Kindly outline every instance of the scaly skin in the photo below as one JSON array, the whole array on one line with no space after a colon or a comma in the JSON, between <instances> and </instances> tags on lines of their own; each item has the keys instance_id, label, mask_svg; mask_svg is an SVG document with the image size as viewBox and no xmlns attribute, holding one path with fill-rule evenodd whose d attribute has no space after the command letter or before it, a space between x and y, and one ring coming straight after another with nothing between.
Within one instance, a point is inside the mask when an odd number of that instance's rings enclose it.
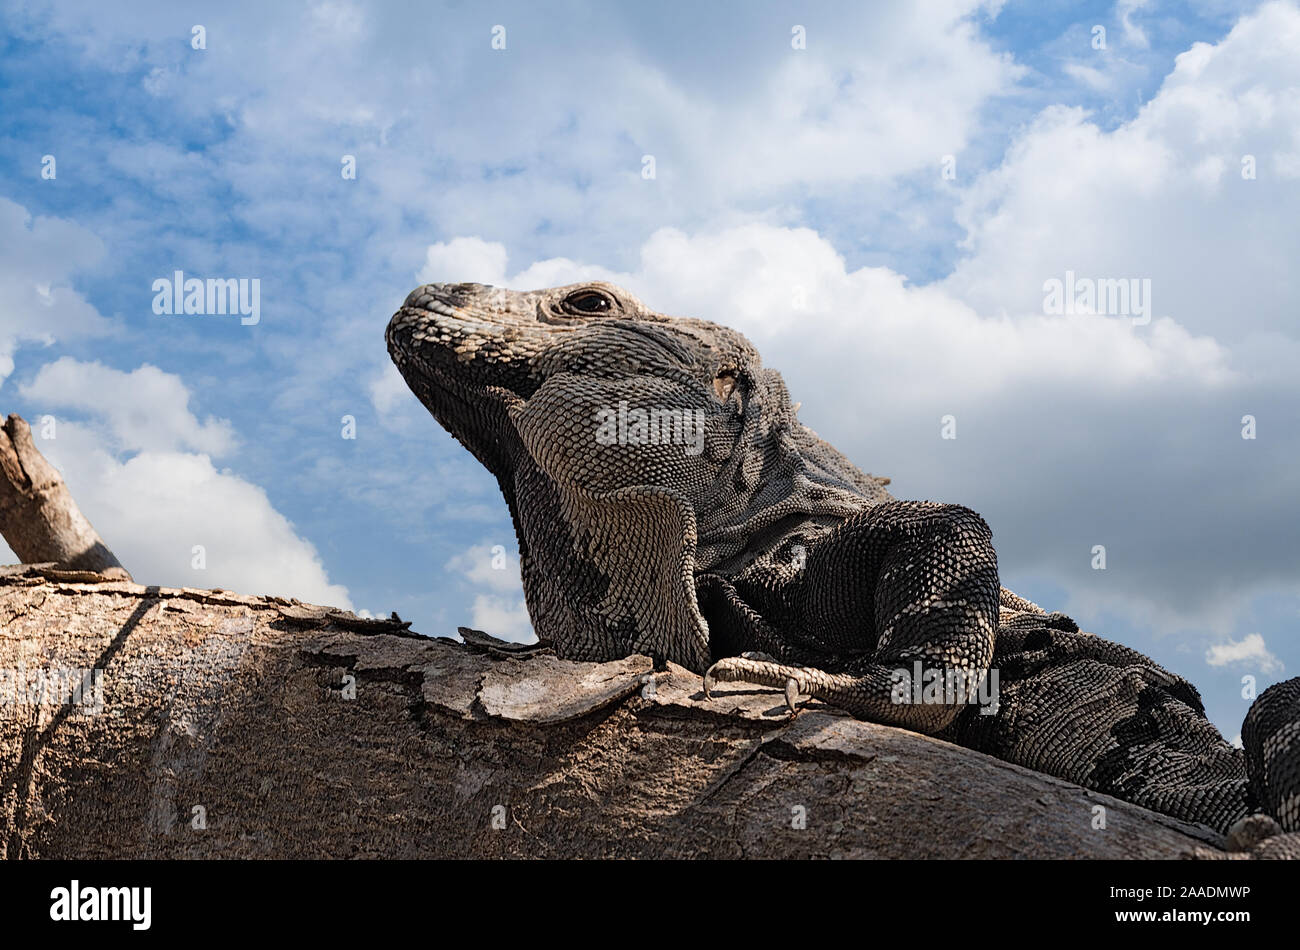
<instances>
[{"instance_id":1,"label":"scaly skin","mask_svg":"<svg viewBox=\"0 0 1300 950\"><path fill-rule=\"evenodd\" d=\"M743 336L721 325L654 313L621 287L595 282L522 293L472 284L427 285L412 292L387 327L389 353L418 399L497 478L517 530L525 595L536 631L562 658L608 661L638 652L673 661L715 680L747 681L784 689L792 708L800 694L812 695L858 716L939 736L1233 835L1230 840L1268 856L1300 856L1296 835L1261 833L1278 827L1250 814L1264 808L1289 832L1300 830L1300 679L1280 684L1258 698L1243 733L1247 754L1228 745L1208 721L1195 688L1139 653L1097 637L1000 587L991 532L980 516L962 506L895 500L883 487L889 480L865 474L798 420L784 383ZM994 703L986 690L991 670L999 679Z\"/></svg>"}]
</instances>

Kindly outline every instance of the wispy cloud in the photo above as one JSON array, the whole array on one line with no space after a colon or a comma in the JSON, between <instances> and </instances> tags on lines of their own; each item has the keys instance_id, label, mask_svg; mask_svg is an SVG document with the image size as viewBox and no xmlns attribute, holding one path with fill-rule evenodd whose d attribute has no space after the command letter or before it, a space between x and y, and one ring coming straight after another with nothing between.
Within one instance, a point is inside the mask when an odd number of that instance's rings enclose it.
<instances>
[{"instance_id":1,"label":"wispy cloud","mask_svg":"<svg viewBox=\"0 0 1300 950\"><path fill-rule=\"evenodd\" d=\"M1236 664L1253 666L1268 674L1281 672L1284 667L1283 663L1269 650L1262 635L1258 633L1252 633L1237 641L1229 641L1211 646L1206 653L1206 662L1211 666L1218 667Z\"/></svg>"}]
</instances>

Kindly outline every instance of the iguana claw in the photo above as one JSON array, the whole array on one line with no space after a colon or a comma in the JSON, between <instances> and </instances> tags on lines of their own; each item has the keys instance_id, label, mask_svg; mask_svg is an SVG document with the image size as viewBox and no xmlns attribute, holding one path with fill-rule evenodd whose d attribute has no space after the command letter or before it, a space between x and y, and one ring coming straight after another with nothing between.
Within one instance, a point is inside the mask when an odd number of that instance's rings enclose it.
<instances>
[{"instance_id":1,"label":"iguana claw","mask_svg":"<svg viewBox=\"0 0 1300 950\"><path fill-rule=\"evenodd\" d=\"M800 697L799 683L792 677L786 679L785 690L785 696L787 707L792 714L797 711L797 704Z\"/></svg>"},{"instance_id":2,"label":"iguana claw","mask_svg":"<svg viewBox=\"0 0 1300 950\"><path fill-rule=\"evenodd\" d=\"M712 700L712 688L719 681L748 681L762 685L783 687L787 707L791 713L796 712L801 693L800 683L794 676L782 675L791 668L782 665L774 658L767 654L759 652L746 652L737 657L728 657L714 663L705 673L703 679L703 692L706 699ZM781 684L774 680L785 680Z\"/></svg>"}]
</instances>

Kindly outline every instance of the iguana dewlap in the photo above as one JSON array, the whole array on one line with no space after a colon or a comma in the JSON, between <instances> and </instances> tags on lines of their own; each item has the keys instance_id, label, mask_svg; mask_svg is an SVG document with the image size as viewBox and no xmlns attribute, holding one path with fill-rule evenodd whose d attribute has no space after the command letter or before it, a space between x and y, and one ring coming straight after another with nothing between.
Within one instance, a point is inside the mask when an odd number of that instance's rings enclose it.
<instances>
[{"instance_id":1,"label":"iguana dewlap","mask_svg":"<svg viewBox=\"0 0 1300 950\"><path fill-rule=\"evenodd\" d=\"M638 652L674 661L714 680L745 680L814 696L860 717L934 734L1221 831L1262 809L1289 831L1300 831L1300 678L1276 685L1258 698L1242 731L1247 753L1230 746L1206 719L1196 688L1135 651L1088 634L1000 587L991 531L978 514L957 505L899 501L799 421L783 381L741 334L712 322L659 315L617 285L589 283L523 293L471 283L426 285L412 292L387 327L388 350L411 389L443 426L496 476L517 529L524 593L536 632L570 660L610 660ZM1259 854L1300 853L1291 835L1274 835L1254 849Z\"/></svg>"}]
</instances>

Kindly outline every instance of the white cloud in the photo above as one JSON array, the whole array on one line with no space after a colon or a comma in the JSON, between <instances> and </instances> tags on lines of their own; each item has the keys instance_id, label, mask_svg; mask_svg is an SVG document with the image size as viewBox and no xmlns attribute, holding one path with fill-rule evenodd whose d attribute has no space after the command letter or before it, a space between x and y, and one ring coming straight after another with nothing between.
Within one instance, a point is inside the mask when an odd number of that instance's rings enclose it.
<instances>
[{"instance_id":1,"label":"white cloud","mask_svg":"<svg viewBox=\"0 0 1300 950\"><path fill-rule=\"evenodd\" d=\"M907 4L872 7L872 22L844 36L811 29L808 51L783 50L772 57L749 98L723 103L689 93L658 72L643 76L639 98L658 112L671 109L673 135L662 150L666 158L680 153L702 172L709 186L735 195L797 183L808 186L894 176L932 165L937 171L940 155L959 153L973 133L981 109L991 96L1007 91L1024 70L1008 57L992 51L968 17L980 6L974 2L932 5ZM632 117L652 153L667 128L649 109Z\"/></svg>"},{"instance_id":2,"label":"white cloud","mask_svg":"<svg viewBox=\"0 0 1300 950\"><path fill-rule=\"evenodd\" d=\"M532 642L536 637L525 605L522 600L488 595L475 595L470 626L502 639L517 642Z\"/></svg>"},{"instance_id":3,"label":"white cloud","mask_svg":"<svg viewBox=\"0 0 1300 950\"><path fill-rule=\"evenodd\" d=\"M90 428L61 422L56 440L39 442L37 446L62 473L76 502L138 583L180 587L220 587L244 593L274 594L351 609L351 602L345 587L329 583L315 547L296 535L292 525L272 507L264 491L227 471L218 471L206 455L147 450L122 463L104 449L99 434ZM207 569L194 569L194 545L203 546Z\"/></svg>"},{"instance_id":4,"label":"white cloud","mask_svg":"<svg viewBox=\"0 0 1300 950\"><path fill-rule=\"evenodd\" d=\"M151 95L157 97L164 96L174 83L178 74L178 70L159 67L154 67L145 78L141 80L142 87Z\"/></svg>"},{"instance_id":5,"label":"white cloud","mask_svg":"<svg viewBox=\"0 0 1300 950\"><path fill-rule=\"evenodd\" d=\"M444 565L446 569L460 574L476 587L486 588L491 592L474 594L470 625L500 638L520 642L532 641L535 636L522 594L519 562L513 546L480 544L471 547L449 559Z\"/></svg>"},{"instance_id":6,"label":"white cloud","mask_svg":"<svg viewBox=\"0 0 1300 950\"><path fill-rule=\"evenodd\" d=\"M369 26L364 12L353 3L339 2L321 2L310 6L311 24L322 36L337 39L350 38L366 32Z\"/></svg>"},{"instance_id":7,"label":"white cloud","mask_svg":"<svg viewBox=\"0 0 1300 950\"><path fill-rule=\"evenodd\" d=\"M92 425L59 418L52 439L41 439L42 427L37 425L38 448L60 470L77 504L137 582L167 586L220 587L247 593L269 593L348 608L352 607L344 586L330 583L318 553L271 504L264 490L227 470L217 470L209 454L230 451L235 439L226 420L199 420L188 410L189 392L178 377L147 365L129 373L65 357L42 368L23 392L27 398L70 409L99 421ZM202 546L206 568L195 569L195 546ZM123 461L122 452L136 454Z\"/></svg>"},{"instance_id":8,"label":"white cloud","mask_svg":"<svg viewBox=\"0 0 1300 950\"><path fill-rule=\"evenodd\" d=\"M480 544L473 546L449 559L445 565L446 569L459 573L475 585L488 588L497 593L516 593L521 591L520 567L517 555L512 550L513 546Z\"/></svg>"},{"instance_id":9,"label":"white cloud","mask_svg":"<svg viewBox=\"0 0 1300 950\"><path fill-rule=\"evenodd\" d=\"M459 221L491 221L497 235L560 237L578 253L598 247L619 251L627 236L668 221L688 222L749 212L757 203L868 182L872 191L896 176L938 167L942 156L960 153L984 129L991 100L1012 91L1023 70L982 36L978 25L998 4L949 0L919 5L905 0L839 9L834 18L809 12L807 50L791 49L791 19L776 9L737 19L722 9L692 12L692 27L610 6L599 15L548 13L528 4L508 5L509 47L498 54L488 50L488 26L472 8L449 8L438 17L439 57L392 57L391 38L410 31L412 13L399 5L316 4L308 8L238 2L208 13L208 49L192 52L166 17L72 0L55 8L13 14L14 33L58 49L64 43L82 66L139 72L150 103L223 128L223 141L205 154L156 145L121 145L106 127L93 128L116 178L125 175L192 207L207 206L257 233L305 241L348 223L370 222L370 248L430 225L455 231ZM317 181L294 170L344 152L358 158L358 180L321 202ZM581 33L613 64L595 84L587 70L555 68L554 48L571 46ZM641 179L643 154L656 157L656 179ZM222 181L220 205L212 201L212 178Z\"/></svg>"},{"instance_id":10,"label":"white cloud","mask_svg":"<svg viewBox=\"0 0 1300 950\"><path fill-rule=\"evenodd\" d=\"M1068 75L1097 91L1107 91L1114 88L1116 78L1099 68L1076 62L1069 62L1062 66L1063 71Z\"/></svg>"},{"instance_id":11,"label":"white cloud","mask_svg":"<svg viewBox=\"0 0 1300 950\"><path fill-rule=\"evenodd\" d=\"M369 393L372 405L381 418L388 419L399 405L411 401L413 397L404 380L394 364L386 362L369 384Z\"/></svg>"},{"instance_id":12,"label":"white cloud","mask_svg":"<svg viewBox=\"0 0 1300 950\"><path fill-rule=\"evenodd\" d=\"M1173 315L1189 330L1234 342L1259 331L1294 328L1300 278L1295 268L1300 192L1287 176L1300 144L1300 10L1294 4L1274 2L1245 17L1217 44L1198 43L1182 54L1156 94L1130 122L1104 132L1080 108L1046 108L1009 149L1001 166L981 176L964 192L957 214L969 253L943 285L983 314L1028 312L1040 305L1043 281L1072 269L1078 275L1150 278L1156 316ZM1256 368L1256 372L1292 376L1294 368L1279 358ZM1254 161L1257 178L1242 178L1243 162Z\"/></svg>"},{"instance_id":13,"label":"white cloud","mask_svg":"<svg viewBox=\"0 0 1300 950\"><path fill-rule=\"evenodd\" d=\"M62 450L47 453L63 472L75 499L137 582L168 586L219 587L244 593L292 596L309 602L352 608L346 587L330 583L315 547L295 533L293 525L275 510L263 490L227 471L218 471L207 456L172 452L143 452L123 463L95 450L80 459ZM203 546L206 569L194 569L195 546Z\"/></svg>"},{"instance_id":14,"label":"white cloud","mask_svg":"<svg viewBox=\"0 0 1300 950\"><path fill-rule=\"evenodd\" d=\"M32 415L39 448L61 471L77 503L138 582L176 586L218 586L239 591L275 593L349 608L347 588L330 583L316 551L271 504L263 490L231 473L214 468L210 457L231 453L237 442L230 422L209 417L201 421L189 410L190 393L179 377L146 364L130 372L65 357L44 365L19 392L40 409ZM114 332L114 327L69 281L75 276L95 272L104 256L104 243L88 229L60 218L30 215L22 206L0 197L0 329L0 382L13 371L13 352L24 343L65 344ZM55 439L42 441L39 417L48 413L57 419ZM191 567L193 545L206 548L207 571ZM15 560L8 547L0 543L0 559ZM65 414L95 420L94 425L70 421Z\"/></svg>"},{"instance_id":15,"label":"white cloud","mask_svg":"<svg viewBox=\"0 0 1300 950\"><path fill-rule=\"evenodd\" d=\"M1225 643L1213 645L1206 651L1205 660L1211 666L1217 667L1232 664L1254 664L1265 674L1281 672L1284 664L1268 649L1262 634L1252 632L1239 641L1229 641Z\"/></svg>"},{"instance_id":16,"label":"white cloud","mask_svg":"<svg viewBox=\"0 0 1300 950\"><path fill-rule=\"evenodd\" d=\"M425 264L417 278L420 283L447 282L474 282L501 286L504 281L507 258L504 246L498 243L491 243L475 237L459 237L447 242L434 243L428 247Z\"/></svg>"},{"instance_id":17,"label":"white cloud","mask_svg":"<svg viewBox=\"0 0 1300 950\"><path fill-rule=\"evenodd\" d=\"M98 362L86 362L63 357L43 366L31 382L19 388L24 397L51 410L69 409L101 416L107 422L113 442L123 451L159 451L186 449L219 456L232 452L236 442L230 422L208 417L201 423L188 409L190 394L179 377L146 364L128 373L105 366Z\"/></svg>"},{"instance_id":18,"label":"white cloud","mask_svg":"<svg viewBox=\"0 0 1300 950\"><path fill-rule=\"evenodd\" d=\"M186 455L183 448L216 455L230 451L235 441L228 421L208 419L201 422L188 411L189 394L178 377L146 365L130 373L65 357L44 366L20 392L42 408L32 415L39 448L63 473L80 507L139 582L182 586L214 586L292 594L327 603L348 604L346 589L328 583L316 554L271 507L263 491L232 475L216 471L206 455ZM31 216L22 206L0 197L0 329L0 383L13 370L12 353L23 343L69 343L114 332L113 324L68 283L74 276L93 272L104 256L104 245L95 234L75 223L47 216ZM201 542L208 546L209 571L190 571L190 547ZM103 423L91 429L66 420L62 410L99 417ZM41 441L40 415L56 416L55 440ZM124 464L113 456L114 451L142 452ZM0 542L0 560L17 560L7 546Z\"/></svg>"},{"instance_id":19,"label":"white cloud","mask_svg":"<svg viewBox=\"0 0 1300 950\"><path fill-rule=\"evenodd\" d=\"M1146 34L1142 27L1134 22L1134 14L1149 5L1149 0L1119 0L1116 5L1116 14L1120 20L1123 31L1125 42L1132 46L1143 49L1148 48L1150 44Z\"/></svg>"},{"instance_id":20,"label":"white cloud","mask_svg":"<svg viewBox=\"0 0 1300 950\"><path fill-rule=\"evenodd\" d=\"M90 302L68 285L73 275L95 270L104 257L104 244L90 231L65 219L30 215L22 205L0 197L0 245L6 250L0 257L0 385L12 371L15 348L24 343L48 343L84 337L102 336L112 332L112 324L101 316Z\"/></svg>"},{"instance_id":21,"label":"white cloud","mask_svg":"<svg viewBox=\"0 0 1300 950\"><path fill-rule=\"evenodd\" d=\"M739 329L759 344L776 343L787 353L846 370L845 382L859 388L862 378L848 372L850 363L871 370L871 386L902 402L911 397L931 399L941 391L987 394L1026 384L1081 382L1120 387L1166 379L1204 386L1219 386L1234 379L1225 350L1209 337L1194 337L1169 318L1155 322L1149 333L1138 333L1130 321L1100 315L1048 316L1036 312L986 317L939 287L915 287L889 268L865 267L850 271L830 243L811 229L752 224L692 236L675 229L660 229L644 243L637 271L621 273L558 259L537 262L505 280L510 286L532 288L596 278L624 283L653 308L685 316L703 316Z\"/></svg>"}]
</instances>

